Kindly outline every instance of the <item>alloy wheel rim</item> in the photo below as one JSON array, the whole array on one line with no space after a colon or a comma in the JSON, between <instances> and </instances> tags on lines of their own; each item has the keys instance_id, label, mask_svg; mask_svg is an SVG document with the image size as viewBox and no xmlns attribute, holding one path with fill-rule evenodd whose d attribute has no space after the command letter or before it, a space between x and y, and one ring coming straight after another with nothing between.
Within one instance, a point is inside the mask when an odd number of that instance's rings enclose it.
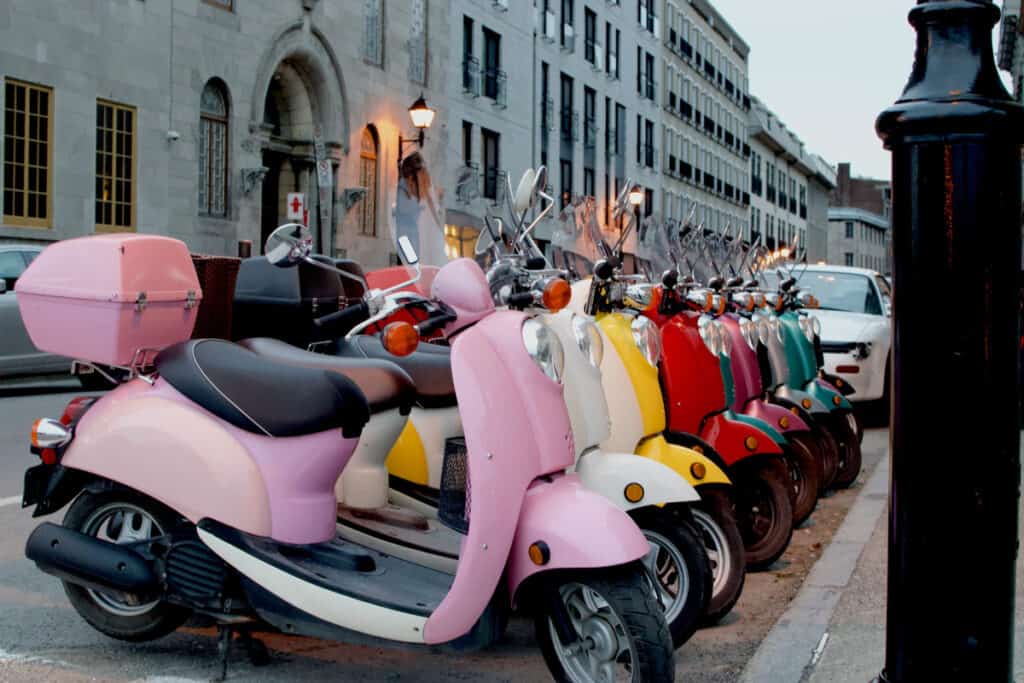
<instances>
[{"instance_id":1,"label":"alloy wheel rim","mask_svg":"<svg viewBox=\"0 0 1024 683\"><path fill-rule=\"evenodd\" d=\"M666 621L671 623L683 609L689 596L691 585L689 569L679 549L663 535L645 528L643 532L649 543L649 552L642 560L654 584L656 596L665 613Z\"/></svg>"},{"instance_id":2,"label":"alloy wheel rim","mask_svg":"<svg viewBox=\"0 0 1024 683\"><path fill-rule=\"evenodd\" d=\"M701 536L711 565L713 582L712 587L712 594L717 596L724 588L732 569L732 558L728 548L728 544L723 530L712 517L702 510L693 510L695 520L701 532Z\"/></svg>"},{"instance_id":3,"label":"alloy wheel rim","mask_svg":"<svg viewBox=\"0 0 1024 683\"><path fill-rule=\"evenodd\" d=\"M574 683L612 683L616 681L633 681L634 672L638 671L636 651L623 622L608 602L592 588L580 583L566 583L560 587L559 594L569 619L569 624L578 639L570 645L562 645L553 620L549 618L549 629L556 656L563 669Z\"/></svg>"},{"instance_id":4,"label":"alloy wheel rim","mask_svg":"<svg viewBox=\"0 0 1024 683\"><path fill-rule=\"evenodd\" d=\"M164 534L158 522L146 511L140 507L129 503L116 502L102 506L92 513L82 525L82 533L111 543L122 544L141 542ZM135 617L147 613L159 604L159 599L134 605L102 592L86 588L87 593L98 606L114 615L122 617Z\"/></svg>"}]
</instances>

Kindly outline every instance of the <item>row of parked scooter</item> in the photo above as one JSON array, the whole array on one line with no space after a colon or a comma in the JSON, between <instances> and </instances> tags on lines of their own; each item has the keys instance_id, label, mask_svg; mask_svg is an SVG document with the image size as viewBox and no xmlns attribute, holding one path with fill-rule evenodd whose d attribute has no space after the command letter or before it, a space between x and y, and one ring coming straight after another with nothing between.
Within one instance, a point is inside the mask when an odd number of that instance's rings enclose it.
<instances>
[{"instance_id":1,"label":"row of parked scooter","mask_svg":"<svg viewBox=\"0 0 1024 683\"><path fill-rule=\"evenodd\" d=\"M356 264L312 255L312 238L302 225L282 225L266 242L266 258L243 262L234 311L249 334L239 342L189 339L201 293L184 243L150 235L104 235L60 242L46 249L17 283L19 307L36 346L95 365L125 368L130 379L102 397L74 399L59 419L40 418L32 427L32 451L42 460L25 474L25 502L40 516L70 506L61 525L45 521L30 535L25 552L42 570L61 578L73 607L91 626L112 637L139 642L168 634L197 612L219 623L226 655L233 631L264 627L348 642L389 641L477 649L497 642L513 612L531 616L546 664L557 681L673 681L675 651L701 626L725 617L741 595L746 571L772 566L827 488L850 486L860 471L860 430L840 384L823 375L812 294L800 291L791 270L769 283L761 250L687 224L635 220L622 193L613 212L625 227L614 245L601 233L593 200L579 199L561 212L550 248L541 250L532 234L554 208L542 169L528 172L509 198L506 217L489 217L474 259L458 258L437 269L419 265L415 242L425 240L420 220L395 227L404 266L364 274ZM283 316L279 302L316 279L323 295ZM623 247L633 229L643 275L625 273Z\"/></svg>"}]
</instances>

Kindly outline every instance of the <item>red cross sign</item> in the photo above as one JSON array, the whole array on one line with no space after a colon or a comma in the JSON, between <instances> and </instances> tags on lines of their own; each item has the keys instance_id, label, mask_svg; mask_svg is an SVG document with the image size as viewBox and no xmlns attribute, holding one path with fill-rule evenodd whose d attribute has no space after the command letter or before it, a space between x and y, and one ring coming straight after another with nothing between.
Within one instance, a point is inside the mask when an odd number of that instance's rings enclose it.
<instances>
[{"instance_id":1,"label":"red cross sign","mask_svg":"<svg viewBox=\"0 0 1024 683\"><path fill-rule=\"evenodd\" d=\"M304 193L289 193L287 200L287 219L302 222L305 205Z\"/></svg>"}]
</instances>

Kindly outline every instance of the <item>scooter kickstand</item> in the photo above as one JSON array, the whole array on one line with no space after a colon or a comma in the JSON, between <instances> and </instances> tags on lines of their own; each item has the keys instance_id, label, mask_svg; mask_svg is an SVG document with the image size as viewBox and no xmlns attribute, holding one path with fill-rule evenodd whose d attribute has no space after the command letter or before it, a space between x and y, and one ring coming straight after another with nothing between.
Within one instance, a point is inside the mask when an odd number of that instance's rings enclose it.
<instances>
[{"instance_id":1,"label":"scooter kickstand","mask_svg":"<svg viewBox=\"0 0 1024 683\"><path fill-rule=\"evenodd\" d=\"M225 624L218 624L218 653L221 659L221 671L219 676L213 679L215 683L221 683L227 679L228 665L233 637L236 632L249 657L251 664L255 667L267 666L271 660L269 652L265 645L261 640L254 638L248 629Z\"/></svg>"},{"instance_id":2,"label":"scooter kickstand","mask_svg":"<svg viewBox=\"0 0 1024 683\"><path fill-rule=\"evenodd\" d=\"M233 627L225 624L218 624L218 651L221 661L221 671L219 676L212 680L216 683L221 683L226 680L233 632Z\"/></svg>"}]
</instances>

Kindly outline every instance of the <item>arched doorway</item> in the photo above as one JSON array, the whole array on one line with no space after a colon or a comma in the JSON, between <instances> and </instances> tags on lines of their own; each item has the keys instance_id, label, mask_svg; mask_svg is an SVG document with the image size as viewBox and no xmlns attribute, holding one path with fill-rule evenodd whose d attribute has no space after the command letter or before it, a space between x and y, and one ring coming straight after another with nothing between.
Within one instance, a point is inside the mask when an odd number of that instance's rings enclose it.
<instances>
[{"instance_id":1,"label":"arched doorway","mask_svg":"<svg viewBox=\"0 0 1024 683\"><path fill-rule=\"evenodd\" d=\"M287 220L287 195L291 192L305 193L310 226L316 240L316 248L325 253L333 253L328 247L333 243L333 189L324 193L324 212L320 211L317 168L318 158L326 159L336 171L340 155L347 152L348 116L339 62L326 37L315 28L303 30L301 22L282 29L261 61L253 94L251 127L262 163L267 170L262 183L261 212L261 239L263 243L276 226Z\"/></svg>"}]
</instances>

